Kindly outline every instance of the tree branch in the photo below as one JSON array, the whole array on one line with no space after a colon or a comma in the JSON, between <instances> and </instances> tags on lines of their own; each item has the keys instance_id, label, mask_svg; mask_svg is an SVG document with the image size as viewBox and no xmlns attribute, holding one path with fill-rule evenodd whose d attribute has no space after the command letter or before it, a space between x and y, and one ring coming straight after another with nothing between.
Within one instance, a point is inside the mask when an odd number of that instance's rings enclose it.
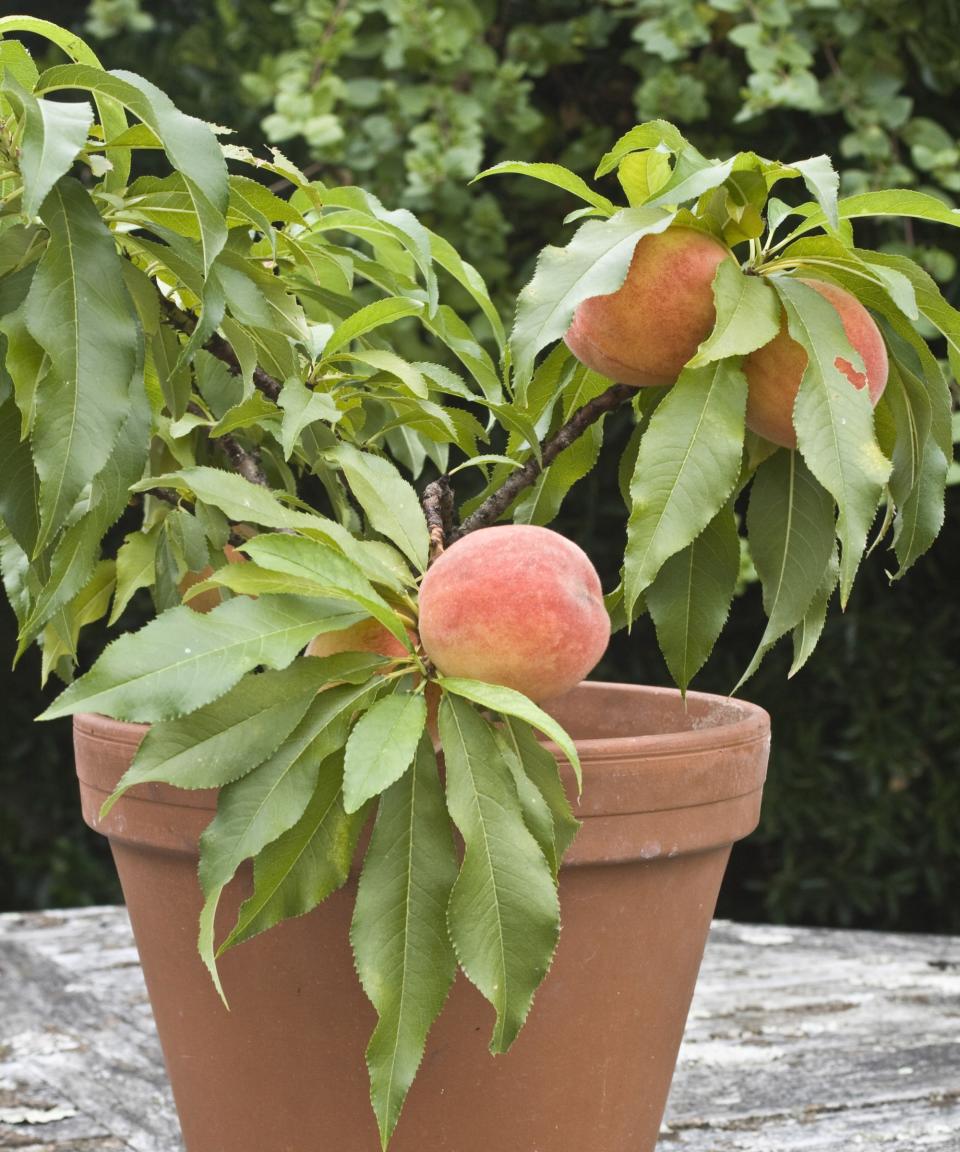
<instances>
[{"instance_id":1,"label":"tree branch","mask_svg":"<svg viewBox=\"0 0 960 1152\"><path fill-rule=\"evenodd\" d=\"M242 375L242 370L238 356L230 343L216 332L204 344L205 349L228 366L234 375ZM162 307L172 325L188 336L192 335L195 325L193 318L176 306L168 299L161 296ZM282 385L257 365L253 373L253 380L255 387L276 403L280 393Z\"/></svg>"},{"instance_id":2,"label":"tree branch","mask_svg":"<svg viewBox=\"0 0 960 1152\"><path fill-rule=\"evenodd\" d=\"M218 439L234 470L250 482L265 487L270 487L258 453L244 449L233 435L225 434Z\"/></svg>"},{"instance_id":3,"label":"tree branch","mask_svg":"<svg viewBox=\"0 0 960 1152\"><path fill-rule=\"evenodd\" d=\"M427 485L423 492L422 503L428 526L430 540L429 561L431 565L443 552L447 542L453 535L454 526L453 522L454 502L453 490L448 478L444 475Z\"/></svg>"},{"instance_id":4,"label":"tree branch","mask_svg":"<svg viewBox=\"0 0 960 1152\"><path fill-rule=\"evenodd\" d=\"M545 469L590 426L607 413L615 409L635 396L637 388L627 385L615 384L576 411L572 417L552 435L545 438L541 444L541 461L534 455L520 468L514 471L497 491L491 494L450 536L447 543L451 543L480 528L494 524L522 491L533 485Z\"/></svg>"}]
</instances>

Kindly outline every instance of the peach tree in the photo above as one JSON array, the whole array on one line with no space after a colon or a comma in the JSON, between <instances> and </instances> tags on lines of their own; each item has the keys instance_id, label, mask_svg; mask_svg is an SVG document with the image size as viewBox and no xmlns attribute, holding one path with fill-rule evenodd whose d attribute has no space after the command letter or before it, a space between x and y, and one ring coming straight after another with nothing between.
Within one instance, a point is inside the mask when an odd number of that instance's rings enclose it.
<instances>
[{"instance_id":1,"label":"peach tree","mask_svg":"<svg viewBox=\"0 0 960 1152\"><path fill-rule=\"evenodd\" d=\"M563 608L550 625L573 658L553 692L590 670L610 627L626 627L648 609L673 678L685 689L721 634L735 590L745 538L761 581L767 621L748 675L772 644L790 634L798 668L812 653L834 592L845 602L865 551L889 543L900 575L930 546L940 526L951 444L948 378L921 332L944 337L948 369L960 368L960 316L909 259L856 247L855 218L899 213L958 226L960 214L921 192L873 192L838 201L836 175L825 156L786 165L749 153L709 160L664 121L635 127L599 163L602 190L554 164L503 163L484 175L519 171L577 200L566 247L545 249L519 300L509 340L480 275L442 237L361 189L313 182L276 151L260 157L186 114L142 76L104 68L81 40L36 18L0 19L0 566L24 650L40 645L43 674L68 682L45 719L89 710L151 726L114 797L145 781L220 790L218 812L201 839L199 952L219 987L218 954L314 906L347 881L362 832L369 826L351 935L359 976L380 1017L367 1053L373 1105L385 1146L458 967L495 1008L492 1051L509 1049L550 966L559 934L558 868L578 826L555 754L579 771L575 744L543 707L535 649L507 672L447 643L452 602L478 628L496 629L511 593L523 608L536 600L537 553L568 492L597 462L608 414L625 408L635 426L619 468L628 517L621 583L584 617ZM95 620L115 627L133 598L152 600L156 618L119 636L75 679L80 633ZM471 586L461 559L512 521L509 588L491 596L501 545L480 548L488 564ZM252 887L226 937L217 938L214 919L225 889L252 859ZM420 637L419 587L455 582L454 597ZM48 37L68 60L39 73L22 36ZM779 421L765 436L751 415L761 395ZM469 323L447 303L452 284L474 302ZM790 180L812 198L791 204L770 192ZM667 367L639 363L659 341ZM498 647L513 659L525 638L506 636Z\"/></svg>"}]
</instances>

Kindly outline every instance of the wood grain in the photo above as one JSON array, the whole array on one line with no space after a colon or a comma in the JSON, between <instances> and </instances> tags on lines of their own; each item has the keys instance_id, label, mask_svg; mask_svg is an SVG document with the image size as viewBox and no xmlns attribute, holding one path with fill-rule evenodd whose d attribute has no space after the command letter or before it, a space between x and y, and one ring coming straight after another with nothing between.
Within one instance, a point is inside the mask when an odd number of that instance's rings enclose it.
<instances>
[{"instance_id":1,"label":"wood grain","mask_svg":"<svg viewBox=\"0 0 960 1152\"><path fill-rule=\"evenodd\" d=\"M960 1152L960 939L764 927L717 922L713 928L661 1137L660 1152L857 1152L860 1148L898 1152ZM183 1152L125 910L109 908L0 916L0 1148L28 1152Z\"/></svg>"}]
</instances>

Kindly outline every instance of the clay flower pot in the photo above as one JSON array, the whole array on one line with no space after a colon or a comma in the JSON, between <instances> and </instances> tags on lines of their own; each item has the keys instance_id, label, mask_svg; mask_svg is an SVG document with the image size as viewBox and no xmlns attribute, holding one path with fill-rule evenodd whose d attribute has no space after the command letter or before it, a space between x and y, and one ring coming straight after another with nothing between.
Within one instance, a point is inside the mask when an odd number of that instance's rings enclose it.
<instances>
[{"instance_id":1,"label":"clay flower pot","mask_svg":"<svg viewBox=\"0 0 960 1152\"><path fill-rule=\"evenodd\" d=\"M650 1152L654 1147L716 898L731 846L756 827L769 746L769 717L757 706L711 695L632 686L589 682L550 708L576 739L583 764L582 829L566 860L559 879L564 926L555 963L535 1001L529 1022L508 1055L492 1058L486 1048L491 1022L490 1007L461 975L433 1031L391 1147L396 1152ZM145 728L86 714L75 718L76 757L85 820L109 837L131 916L188 1152L378 1152L379 1138L369 1103L364 1050L376 1017L356 978L347 933L355 892L350 884L310 914L258 937L222 957L222 975L231 1010L224 1009L197 954L196 937L201 900L197 877L198 837L214 811L217 794L147 784L128 793L101 825L98 810L128 765ZM224 922L235 914L248 878L242 877L223 903Z\"/></svg>"}]
</instances>

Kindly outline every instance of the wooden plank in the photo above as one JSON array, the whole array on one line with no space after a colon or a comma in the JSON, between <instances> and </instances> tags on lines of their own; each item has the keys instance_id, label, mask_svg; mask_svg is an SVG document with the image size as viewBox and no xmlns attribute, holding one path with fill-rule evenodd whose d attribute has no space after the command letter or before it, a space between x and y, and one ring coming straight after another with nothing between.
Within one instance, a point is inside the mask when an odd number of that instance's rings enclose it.
<instances>
[{"instance_id":1,"label":"wooden plank","mask_svg":"<svg viewBox=\"0 0 960 1152\"><path fill-rule=\"evenodd\" d=\"M960 939L764 927L717 923L712 931L660 1143L661 1152L856 1152L860 1148L908 1152L960 1152ZM126 915L122 909L88 909L63 913L0 916L0 1148L24 1152L183 1152Z\"/></svg>"}]
</instances>

